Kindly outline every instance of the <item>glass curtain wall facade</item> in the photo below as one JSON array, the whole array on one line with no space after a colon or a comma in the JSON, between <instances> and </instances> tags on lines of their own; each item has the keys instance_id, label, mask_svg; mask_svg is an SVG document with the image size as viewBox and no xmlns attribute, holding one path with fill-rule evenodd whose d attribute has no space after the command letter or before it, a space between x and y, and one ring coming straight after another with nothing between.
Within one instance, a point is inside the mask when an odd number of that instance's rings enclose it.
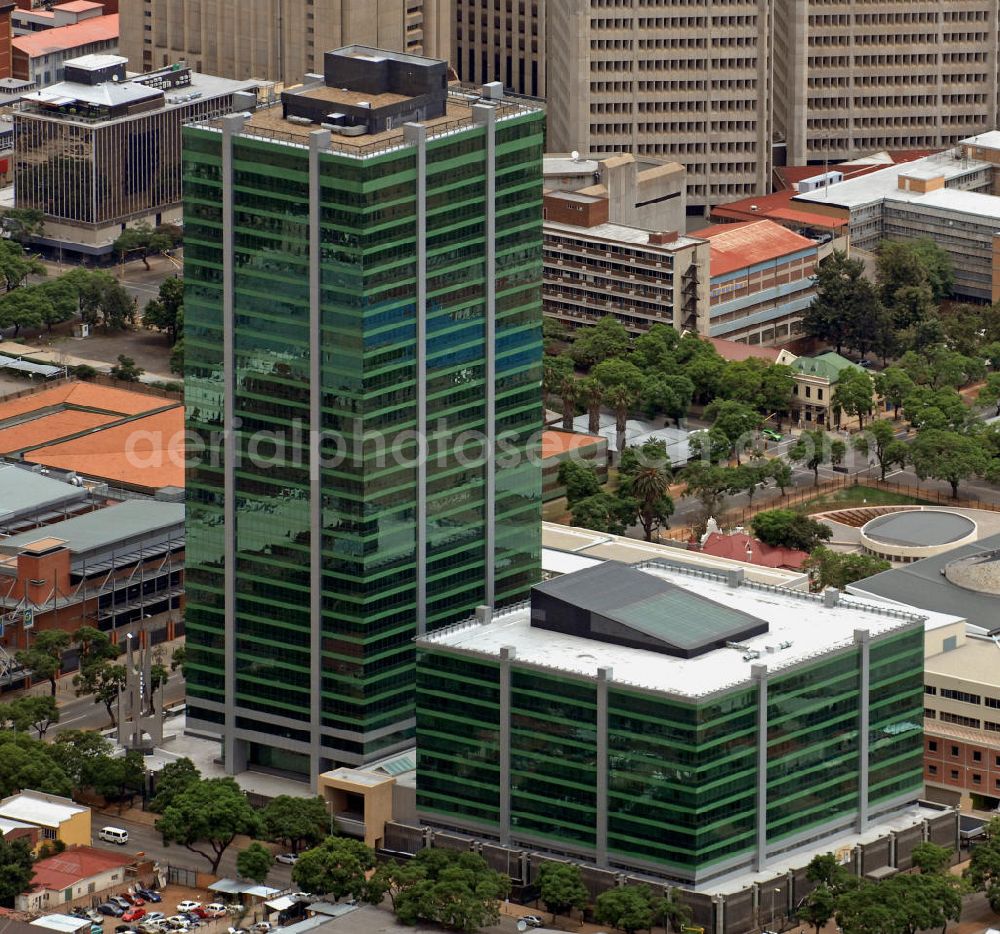
<instances>
[{"instance_id":1,"label":"glass curtain wall facade","mask_svg":"<svg viewBox=\"0 0 1000 934\"><path fill-rule=\"evenodd\" d=\"M414 741L415 635L467 616L478 604L521 600L540 575L540 468L533 454L541 427L541 112L533 111L489 126L469 124L461 131L360 158L322 150L311 175L309 147L235 134L227 156L224 133L203 126L185 129L186 309L187 422L205 446L188 475L188 716L225 736L230 771L254 763L301 774L372 761ZM232 210L231 255L224 234L226 210ZM231 334L226 333L227 280L232 294ZM223 431L234 430L230 468ZM496 433L497 448L492 460L484 440ZM227 555L235 567L227 594ZM494 210L488 179L495 168Z\"/></svg>"},{"instance_id":2,"label":"glass curtain wall facade","mask_svg":"<svg viewBox=\"0 0 1000 934\"><path fill-rule=\"evenodd\" d=\"M735 872L827 835L857 828L862 809L864 823L918 799L921 793L923 627L911 626L901 632L830 654L819 662L774 675L768 680L766 734L759 730L759 688L752 683L696 702L567 673L562 675L511 662L506 689L503 663L420 643L417 704L418 812L427 823L473 832L606 865L647 870L678 881L696 883ZM498 699L509 689L509 723L501 722ZM758 853L758 813L766 813L764 852ZM866 695L868 704L866 756L859 739ZM757 772L762 743L766 748L766 777ZM505 803L501 775L510 774L510 801ZM765 801L757 801L757 787L764 788ZM509 805L509 826L502 818Z\"/></svg>"}]
</instances>

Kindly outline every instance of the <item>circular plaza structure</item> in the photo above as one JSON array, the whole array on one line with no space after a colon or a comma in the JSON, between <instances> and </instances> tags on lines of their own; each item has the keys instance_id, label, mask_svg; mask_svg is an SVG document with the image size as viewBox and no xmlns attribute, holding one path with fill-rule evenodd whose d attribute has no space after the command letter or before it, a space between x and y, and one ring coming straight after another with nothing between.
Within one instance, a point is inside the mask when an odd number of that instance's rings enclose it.
<instances>
[{"instance_id":1,"label":"circular plaza structure","mask_svg":"<svg viewBox=\"0 0 1000 934\"><path fill-rule=\"evenodd\" d=\"M939 509L924 509L920 508L893 512L871 519L860 530L861 544L867 553L889 561L906 563L939 554L961 545L977 540L977 524L961 513Z\"/></svg>"}]
</instances>

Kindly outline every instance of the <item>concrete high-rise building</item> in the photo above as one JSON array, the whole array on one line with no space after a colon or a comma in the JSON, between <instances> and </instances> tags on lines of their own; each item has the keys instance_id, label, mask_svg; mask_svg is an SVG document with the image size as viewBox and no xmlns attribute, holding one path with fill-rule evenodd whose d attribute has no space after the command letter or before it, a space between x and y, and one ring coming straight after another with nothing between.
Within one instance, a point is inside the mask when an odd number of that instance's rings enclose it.
<instances>
[{"instance_id":1,"label":"concrete high-rise building","mask_svg":"<svg viewBox=\"0 0 1000 934\"><path fill-rule=\"evenodd\" d=\"M459 75L465 82L480 83L498 81L516 93L543 98L546 94L546 0L509 0L497 6L478 0L454 0L453 22L451 38L452 61Z\"/></svg>"},{"instance_id":2,"label":"concrete high-rise building","mask_svg":"<svg viewBox=\"0 0 1000 934\"><path fill-rule=\"evenodd\" d=\"M540 465L531 455L541 433L542 110L503 98L497 85L479 94L447 87L445 62L358 47L326 53L324 76L281 96L281 106L233 115L185 129L186 400L189 426L204 447L188 474L188 724L223 736L227 770L257 765L315 777L332 763L360 765L413 744L415 636L462 618L481 605L521 600L540 575Z\"/></svg>"},{"instance_id":3,"label":"concrete high-rise building","mask_svg":"<svg viewBox=\"0 0 1000 934\"><path fill-rule=\"evenodd\" d=\"M135 68L147 71L184 59L195 70L235 79L255 77L292 84L302 81L306 73L322 72L324 51L354 43L442 58L449 57L450 12L443 0L132 0L122 6L120 50Z\"/></svg>"},{"instance_id":4,"label":"concrete high-rise building","mask_svg":"<svg viewBox=\"0 0 1000 934\"><path fill-rule=\"evenodd\" d=\"M998 29L998 0L947 0L860 4L846 0L775 0L774 109L775 128L787 144L787 164L841 160L880 149L944 148L966 137L998 126Z\"/></svg>"}]
</instances>

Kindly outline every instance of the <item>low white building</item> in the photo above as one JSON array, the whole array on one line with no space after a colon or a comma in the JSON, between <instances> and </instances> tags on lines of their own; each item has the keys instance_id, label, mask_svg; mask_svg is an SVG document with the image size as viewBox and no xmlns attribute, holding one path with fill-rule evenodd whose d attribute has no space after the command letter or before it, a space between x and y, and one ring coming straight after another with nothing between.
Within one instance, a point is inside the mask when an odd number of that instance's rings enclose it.
<instances>
[{"instance_id":1,"label":"low white building","mask_svg":"<svg viewBox=\"0 0 1000 934\"><path fill-rule=\"evenodd\" d=\"M34 874L29 891L16 897L15 910L34 913L43 912L57 913L60 908L76 904L80 899L89 901L124 885L126 881L126 869L133 861L133 857L85 846L76 846L54 856L40 860L34 864Z\"/></svg>"}]
</instances>

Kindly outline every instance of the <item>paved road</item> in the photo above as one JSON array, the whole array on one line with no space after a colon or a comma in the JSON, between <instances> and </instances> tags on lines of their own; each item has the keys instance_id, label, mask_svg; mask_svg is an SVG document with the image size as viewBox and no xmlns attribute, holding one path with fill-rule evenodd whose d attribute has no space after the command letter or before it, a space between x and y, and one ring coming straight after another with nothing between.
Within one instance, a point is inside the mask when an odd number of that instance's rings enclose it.
<instances>
[{"instance_id":1,"label":"paved road","mask_svg":"<svg viewBox=\"0 0 1000 934\"><path fill-rule=\"evenodd\" d=\"M58 724L52 726L46 734L47 738L53 738L63 731L71 729L90 730L102 730L111 726L104 703L95 703L92 694L78 698L73 697L59 703L60 720ZM178 673L171 677L164 690L164 704L169 705L183 702L185 694L185 683Z\"/></svg>"},{"instance_id":2,"label":"paved road","mask_svg":"<svg viewBox=\"0 0 1000 934\"><path fill-rule=\"evenodd\" d=\"M206 859L177 844L165 846L159 833L148 822L132 820L126 815L119 815L113 809L103 812L95 812L92 820L95 838L100 826L120 826L129 831L128 853L141 852L165 865L180 866L203 872L210 872L210 865ZM242 844L239 840L230 845L223 855L218 874L222 877L236 878L236 857ZM291 867L276 862L267 877L267 884L282 890L291 885ZM117 845L95 839L93 846L115 852L121 852ZM155 815L149 815L151 821Z\"/></svg>"}]
</instances>

